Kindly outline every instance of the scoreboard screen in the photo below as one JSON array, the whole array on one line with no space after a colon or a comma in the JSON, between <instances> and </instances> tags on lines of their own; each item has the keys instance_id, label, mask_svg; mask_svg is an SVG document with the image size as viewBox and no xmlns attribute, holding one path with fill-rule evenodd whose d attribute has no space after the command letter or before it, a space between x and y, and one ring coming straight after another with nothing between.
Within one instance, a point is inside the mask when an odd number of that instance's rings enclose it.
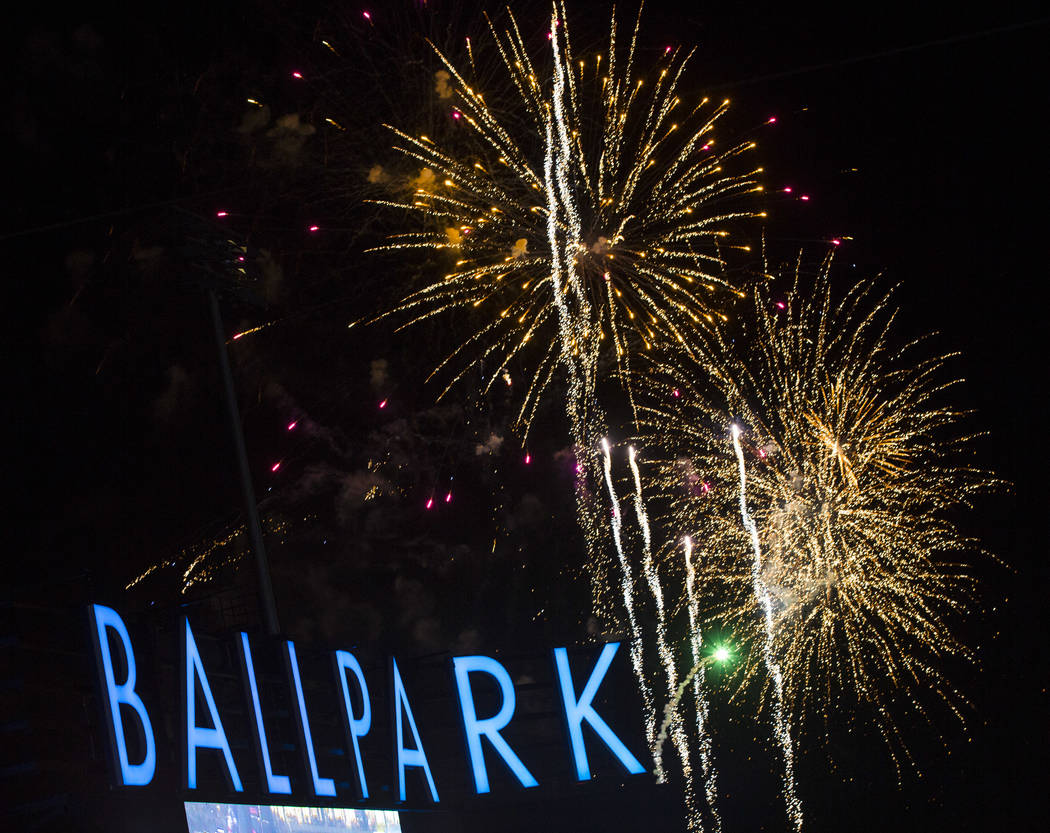
<instances>
[{"instance_id":1,"label":"scoreboard screen","mask_svg":"<svg viewBox=\"0 0 1050 833\"><path fill-rule=\"evenodd\" d=\"M357 809L325 807L277 806L197 802L184 802L188 833L402 833L398 812L393 810Z\"/></svg>"}]
</instances>

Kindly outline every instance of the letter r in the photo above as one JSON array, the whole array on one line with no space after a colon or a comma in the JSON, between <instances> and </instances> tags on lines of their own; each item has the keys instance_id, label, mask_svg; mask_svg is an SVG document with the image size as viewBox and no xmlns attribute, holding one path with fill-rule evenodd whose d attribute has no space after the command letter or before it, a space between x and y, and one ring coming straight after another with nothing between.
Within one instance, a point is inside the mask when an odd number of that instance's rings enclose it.
<instances>
[{"instance_id":1,"label":"letter r","mask_svg":"<svg viewBox=\"0 0 1050 833\"><path fill-rule=\"evenodd\" d=\"M525 787L533 787L539 784L499 732L511 722L515 708L515 694L511 678L504 666L494 659L486 656L465 656L452 659L469 754L474 775L475 789L478 794L488 793L490 789L481 741L482 736L486 737L520 783ZM502 704L497 714L489 718L479 719L477 715L469 678L471 672L487 674L494 678L500 689Z\"/></svg>"}]
</instances>

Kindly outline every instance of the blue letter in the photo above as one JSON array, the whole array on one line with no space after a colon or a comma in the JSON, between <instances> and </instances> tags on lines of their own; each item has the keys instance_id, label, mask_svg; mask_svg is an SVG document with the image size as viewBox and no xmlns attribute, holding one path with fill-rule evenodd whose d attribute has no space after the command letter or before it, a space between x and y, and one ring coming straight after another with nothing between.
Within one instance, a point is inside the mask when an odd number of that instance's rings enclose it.
<instances>
[{"instance_id":1,"label":"blue letter","mask_svg":"<svg viewBox=\"0 0 1050 833\"><path fill-rule=\"evenodd\" d=\"M512 719L515 708L515 694L511 678L505 668L494 659L483 656L454 657L453 663L461 709L477 794L488 793L490 789L481 742L482 734L486 737L524 787L533 787L539 784L499 733ZM469 678L471 672L486 673L495 678L500 688L502 699L501 707L495 716L482 720L477 719Z\"/></svg>"},{"instance_id":2,"label":"blue letter","mask_svg":"<svg viewBox=\"0 0 1050 833\"><path fill-rule=\"evenodd\" d=\"M393 695L393 704L395 715L396 733L395 737L399 792L399 798L402 802L406 800L405 769L408 766L422 767L434 802L440 801L407 697L396 661L392 657ZM415 745L415 749L406 749L404 743L402 715L403 710L407 717Z\"/></svg>"},{"instance_id":3,"label":"blue letter","mask_svg":"<svg viewBox=\"0 0 1050 833\"><path fill-rule=\"evenodd\" d=\"M197 789L197 748L219 749L223 752L230 781L235 791L240 793L243 789L203 666L188 619L184 617L184 648L185 658L184 671L186 710L186 784L189 789ZM199 680L213 728L205 728L196 726L196 680Z\"/></svg>"},{"instance_id":4,"label":"blue letter","mask_svg":"<svg viewBox=\"0 0 1050 833\"><path fill-rule=\"evenodd\" d=\"M114 609L96 604L92 608L96 629L96 645L99 667L108 700L112 728L111 737L116 747L117 755L122 783L127 786L144 786L150 783L154 775L156 761L154 736L150 720L142 700L134 689L136 681L136 665L128 631L119 614ZM120 712L120 704L126 704L136 713L145 743L145 755L141 764L129 764L125 733ZM106 628L112 629L120 639L127 667L127 676L124 683L116 685L109 642Z\"/></svg>"},{"instance_id":5,"label":"blue letter","mask_svg":"<svg viewBox=\"0 0 1050 833\"><path fill-rule=\"evenodd\" d=\"M349 652L338 650L335 654L336 672L341 684L344 702L347 733L349 736L355 757L360 787L360 797L366 800L369 796L358 739L369 733L371 722L371 712L369 695L362 669L357 659ZM361 718L354 718L346 675L347 668L354 673L361 693L363 705Z\"/></svg>"},{"instance_id":6,"label":"blue letter","mask_svg":"<svg viewBox=\"0 0 1050 833\"><path fill-rule=\"evenodd\" d=\"M645 769L597 713L591 704L618 648L620 643L608 643L604 647L578 701L575 696L571 673L565 648L555 648L554 653L566 718L578 780L582 781L591 779L590 770L582 732L582 724L585 720L604 742L618 760L630 774L641 774Z\"/></svg>"},{"instance_id":7,"label":"blue letter","mask_svg":"<svg viewBox=\"0 0 1050 833\"><path fill-rule=\"evenodd\" d=\"M297 698L300 723L301 736L308 766L311 772L313 787L315 795L332 797L336 795L334 780L330 778L323 778L319 777L309 721L307 715L294 644L291 640L286 642L289 663Z\"/></svg>"},{"instance_id":8,"label":"blue letter","mask_svg":"<svg viewBox=\"0 0 1050 833\"><path fill-rule=\"evenodd\" d=\"M291 794L290 778L285 775L274 775L270 757L267 738L264 726L258 689L249 641L247 633L241 631L242 653L243 661L255 718L259 749L268 791L272 794Z\"/></svg>"}]
</instances>

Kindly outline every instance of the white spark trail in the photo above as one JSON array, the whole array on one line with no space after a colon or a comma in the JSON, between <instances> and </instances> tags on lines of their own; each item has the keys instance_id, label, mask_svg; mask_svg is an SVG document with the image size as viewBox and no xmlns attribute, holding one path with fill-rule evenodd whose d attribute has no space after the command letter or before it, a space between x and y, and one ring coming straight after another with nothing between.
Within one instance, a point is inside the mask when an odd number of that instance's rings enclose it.
<instances>
[{"instance_id":1,"label":"white spark trail","mask_svg":"<svg viewBox=\"0 0 1050 833\"><path fill-rule=\"evenodd\" d=\"M692 540L687 535L684 539L684 554L690 638L693 668L682 684L687 684L692 677L695 702L701 776L703 780L708 806L712 817L715 833L721 833L722 825L716 804L717 796L717 774L714 766L712 745L707 726L709 719L709 706L704 689L705 676L704 665L705 659L701 656L702 636L699 627L699 603L695 585L696 576L692 558Z\"/></svg>"},{"instance_id":2,"label":"white spark trail","mask_svg":"<svg viewBox=\"0 0 1050 833\"><path fill-rule=\"evenodd\" d=\"M631 660L642 694L646 720L646 737L655 759L656 718L652 692L645 678L642 663L642 637L635 613L633 593L633 579L629 563L623 550L621 535L622 521L620 507L611 476L611 460L608 439L602 438L601 445L604 457L604 473L613 511L611 526L613 538L621 569L621 585L622 593L631 631Z\"/></svg>"},{"instance_id":3,"label":"white spark trail","mask_svg":"<svg viewBox=\"0 0 1050 833\"><path fill-rule=\"evenodd\" d=\"M784 778L784 795L787 813L796 833L801 830L803 821L802 805L796 793L793 749L789 726L784 707L782 671L774 656L774 627L772 599L762 576L762 557L757 527L747 508L745 463L740 439L741 428L735 423L730 428L738 464L740 479L740 507L743 523L750 536L754 557L752 568L752 578L755 596L763 612L764 629L763 656L767 670L773 680L774 694L774 733L782 749L785 769Z\"/></svg>"},{"instance_id":4,"label":"white spark trail","mask_svg":"<svg viewBox=\"0 0 1050 833\"><path fill-rule=\"evenodd\" d=\"M657 616L656 636L658 653L667 677L668 693L672 700L678 685L676 664L666 641L666 619L663 593L658 574L653 561L651 549L651 536L648 518L643 502L640 475L636 460L636 453L634 447L629 447L629 461L635 484L634 502L635 510L643 540L643 555L642 570L655 603ZM680 720L676 720L672 732L688 775L688 751ZM661 750L658 746L654 753L655 774L659 783L665 780Z\"/></svg>"},{"instance_id":5,"label":"white spark trail","mask_svg":"<svg viewBox=\"0 0 1050 833\"><path fill-rule=\"evenodd\" d=\"M656 630L657 650L664 668L668 691L668 701L665 721L670 723L671 735L681 761L685 783L685 798L690 830L703 830L702 817L696 808L688 741L683 722L677 708L678 673L674 657L667 643L666 632L666 614L663 593L658 573L652 555L650 526L642 495L642 487L636 452L633 446L628 449L629 463L634 481L634 506L643 541L643 561L642 570L655 603L657 616ZM654 773L659 783L666 781L663 765L661 740L653 748ZM664 735L666 728L661 728L660 736Z\"/></svg>"},{"instance_id":6,"label":"white spark trail","mask_svg":"<svg viewBox=\"0 0 1050 833\"><path fill-rule=\"evenodd\" d=\"M587 479L593 472L591 455L584 452L603 431L604 418L595 398L598 340L590 330L591 308L576 262L582 231L581 222L572 185L573 157L570 141L571 129L565 103L566 81L572 77L566 66L568 35L560 26L557 5L552 11L550 28L554 65L550 102L538 105L546 110L544 124L544 159L542 189L546 198L547 216L546 231L551 254L551 280L558 325L560 356L568 375L566 410L579 466L575 483L578 521L584 534L593 590L597 587L602 555L599 548L600 528L588 496ZM642 685L639 637L636 671ZM600 596L596 591L591 593L596 601Z\"/></svg>"}]
</instances>

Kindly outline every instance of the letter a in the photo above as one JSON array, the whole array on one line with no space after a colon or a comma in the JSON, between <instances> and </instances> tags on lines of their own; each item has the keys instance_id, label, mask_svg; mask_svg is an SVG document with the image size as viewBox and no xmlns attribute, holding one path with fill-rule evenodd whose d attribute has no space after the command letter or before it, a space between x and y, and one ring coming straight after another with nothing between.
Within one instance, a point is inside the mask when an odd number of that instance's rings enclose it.
<instances>
[{"instance_id":1,"label":"letter a","mask_svg":"<svg viewBox=\"0 0 1050 833\"><path fill-rule=\"evenodd\" d=\"M423 769L430 791L432 799L436 804L439 800L436 788L407 697L399 670L395 659L391 658L391 664L393 683L393 692L392 703L395 713L395 750L399 792L399 801L406 801L405 768L409 766L419 767ZM403 714L407 719L415 744L415 749L406 749L404 745Z\"/></svg>"},{"instance_id":2,"label":"letter a","mask_svg":"<svg viewBox=\"0 0 1050 833\"><path fill-rule=\"evenodd\" d=\"M197 748L208 748L222 751L226 765L229 780L236 792L243 792L243 787L232 754L188 619L184 617L184 665L183 670L185 703L186 755L185 783L188 789L197 789ZM200 727L196 725L196 681L199 681L213 728Z\"/></svg>"}]
</instances>

